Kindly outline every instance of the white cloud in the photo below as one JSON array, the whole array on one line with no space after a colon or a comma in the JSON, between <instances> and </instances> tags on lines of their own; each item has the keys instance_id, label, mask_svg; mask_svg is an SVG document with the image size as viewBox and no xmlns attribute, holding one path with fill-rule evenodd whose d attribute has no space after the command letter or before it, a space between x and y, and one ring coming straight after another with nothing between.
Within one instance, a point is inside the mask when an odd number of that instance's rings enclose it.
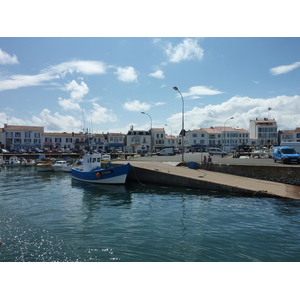
<instances>
[{"instance_id":1,"label":"white cloud","mask_svg":"<svg viewBox=\"0 0 300 300\"><path fill-rule=\"evenodd\" d=\"M34 75L13 75L6 78L0 79L0 91L19 88L23 87L45 85L54 85L53 79L54 80L60 79L60 76L64 77L66 73L80 72L86 75L105 74L106 70L104 63L97 61L72 61L49 67L49 68L42 70L40 74Z\"/></svg>"},{"instance_id":2,"label":"white cloud","mask_svg":"<svg viewBox=\"0 0 300 300\"><path fill-rule=\"evenodd\" d=\"M58 75L48 74L40 74L36 75L13 75L8 78L9 79L0 80L0 91L12 89L17 89L21 87L38 86L47 84L47 85L51 84L55 84L56 83L51 83L51 81L58 78Z\"/></svg>"},{"instance_id":3,"label":"white cloud","mask_svg":"<svg viewBox=\"0 0 300 300\"><path fill-rule=\"evenodd\" d=\"M81 61L73 60L75 61L66 62L53 66L50 67L44 70L43 71L43 72L48 73L57 73L61 75L61 76L65 76L68 72L72 74L73 72L80 73L87 75L105 74L106 72L106 66L103 62L99 61Z\"/></svg>"},{"instance_id":4,"label":"white cloud","mask_svg":"<svg viewBox=\"0 0 300 300\"><path fill-rule=\"evenodd\" d=\"M284 65L280 66L270 69L271 76L272 75L279 75L287 73L299 67L300 67L300 62L296 62L290 65Z\"/></svg>"},{"instance_id":5,"label":"white cloud","mask_svg":"<svg viewBox=\"0 0 300 300\"><path fill-rule=\"evenodd\" d=\"M184 93L182 93L182 96L185 98L191 98L193 99L201 97L199 96L210 95L215 95L225 93L220 91L219 91L211 89L211 88L203 86L194 86L190 88L188 92ZM178 95L179 97L181 96L179 95Z\"/></svg>"},{"instance_id":6,"label":"white cloud","mask_svg":"<svg viewBox=\"0 0 300 300\"><path fill-rule=\"evenodd\" d=\"M64 88L61 88L66 91L70 92L71 99L77 100L81 100L84 96L85 95L89 92L89 88L88 87L83 81L79 84L74 80L73 80L67 84L66 83Z\"/></svg>"},{"instance_id":7,"label":"white cloud","mask_svg":"<svg viewBox=\"0 0 300 300\"><path fill-rule=\"evenodd\" d=\"M68 99L62 99L60 97L58 102L60 106L61 106L63 110L81 110L81 107L79 103L72 101L74 100Z\"/></svg>"},{"instance_id":8,"label":"white cloud","mask_svg":"<svg viewBox=\"0 0 300 300\"><path fill-rule=\"evenodd\" d=\"M85 95L89 92L89 88L88 87L83 81L79 84L74 80L72 80L72 81L66 84L65 85L62 89L68 92L70 92L70 99L65 99L59 98L58 104L61 106L63 110L80 110L81 108L82 107L78 104L83 101L82 100Z\"/></svg>"},{"instance_id":9,"label":"white cloud","mask_svg":"<svg viewBox=\"0 0 300 300\"><path fill-rule=\"evenodd\" d=\"M138 100L133 100L135 101L130 101L125 103L123 107L124 107L125 110L132 111L146 111L150 109L151 107L152 106L146 103L140 103L140 101Z\"/></svg>"},{"instance_id":10,"label":"white cloud","mask_svg":"<svg viewBox=\"0 0 300 300\"><path fill-rule=\"evenodd\" d=\"M117 119L116 115L111 112L113 111L111 111L106 108L102 107L98 104L96 103L92 103L93 107L93 108L90 112L89 117L92 123L97 124L99 124L107 122L116 122L117 120Z\"/></svg>"},{"instance_id":11,"label":"white cloud","mask_svg":"<svg viewBox=\"0 0 300 300\"><path fill-rule=\"evenodd\" d=\"M2 65L9 64L19 64L18 60L16 56L17 55L10 56L12 55L10 55L4 51L1 50L1 47L0 50L0 64L4 64Z\"/></svg>"},{"instance_id":12,"label":"white cloud","mask_svg":"<svg viewBox=\"0 0 300 300\"><path fill-rule=\"evenodd\" d=\"M184 60L190 60L194 59L196 60L200 60L202 59L204 54L204 50L198 45L198 39L191 38L187 38L183 40L183 42L173 47L171 43L169 43L165 49L165 52L170 62L174 62L176 63L180 62Z\"/></svg>"},{"instance_id":13,"label":"white cloud","mask_svg":"<svg viewBox=\"0 0 300 300\"><path fill-rule=\"evenodd\" d=\"M61 115L56 112L52 117L51 112L51 111L47 109L45 109L41 112L39 117L34 116L31 123L25 125L34 125L41 126L42 123L46 131L51 132L51 131L56 132L60 132L67 131L65 132L81 131L83 126L82 121L78 118L73 117L68 115L64 116Z\"/></svg>"},{"instance_id":14,"label":"white cloud","mask_svg":"<svg viewBox=\"0 0 300 300\"><path fill-rule=\"evenodd\" d=\"M115 73L117 76L118 80L126 82L133 82L137 81L137 73L133 67L127 67L123 68L119 67Z\"/></svg>"},{"instance_id":15,"label":"white cloud","mask_svg":"<svg viewBox=\"0 0 300 300\"><path fill-rule=\"evenodd\" d=\"M154 77L160 79L164 79L164 75L163 71L159 70L156 71L156 72L149 74L149 76Z\"/></svg>"},{"instance_id":16,"label":"white cloud","mask_svg":"<svg viewBox=\"0 0 300 300\"><path fill-rule=\"evenodd\" d=\"M236 97L233 97L227 101L217 105L208 105L202 108L196 107L185 112L185 129L190 130L202 128L207 128L211 126L224 126L224 122L229 118L233 116L234 118L226 123L226 126L237 127L249 130L249 124L250 120L268 118L277 120L277 125L279 130L294 129L299 125L300 105L300 96L295 96L291 97L287 96L280 96L266 99L258 98L240 97ZM173 132L179 133L181 129L181 124L182 116L180 112L167 119L167 123L173 128ZM269 112L268 107L272 108Z\"/></svg>"}]
</instances>

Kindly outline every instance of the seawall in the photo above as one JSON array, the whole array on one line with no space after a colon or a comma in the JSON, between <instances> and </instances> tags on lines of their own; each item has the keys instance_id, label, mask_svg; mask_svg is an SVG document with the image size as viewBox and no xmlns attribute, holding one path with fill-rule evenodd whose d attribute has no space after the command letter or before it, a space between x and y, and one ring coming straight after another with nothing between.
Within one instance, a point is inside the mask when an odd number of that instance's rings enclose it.
<instances>
[{"instance_id":1,"label":"seawall","mask_svg":"<svg viewBox=\"0 0 300 300\"><path fill-rule=\"evenodd\" d=\"M271 166L269 165L259 165L225 164L215 164L208 166L209 165L204 166L197 163L197 169L209 169L207 170L223 173L252 178L288 184L300 186L300 165L287 165L275 164Z\"/></svg>"}]
</instances>

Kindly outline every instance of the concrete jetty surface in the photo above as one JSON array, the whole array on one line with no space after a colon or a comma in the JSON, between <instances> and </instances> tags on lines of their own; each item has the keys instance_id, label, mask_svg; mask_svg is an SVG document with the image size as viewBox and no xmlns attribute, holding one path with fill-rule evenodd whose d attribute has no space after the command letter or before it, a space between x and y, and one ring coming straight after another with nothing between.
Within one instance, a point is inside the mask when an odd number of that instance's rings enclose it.
<instances>
[{"instance_id":1,"label":"concrete jetty surface","mask_svg":"<svg viewBox=\"0 0 300 300\"><path fill-rule=\"evenodd\" d=\"M205 169L192 169L178 162L172 162L142 161L132 160L130 162L133 167L128 176L128 180L139 181L142 183L151 182L151 183L202 189L209 190L251 195L289 199L300 200L300 186L297 186L281 183L233 175L210 171ZM129 161L119 161L115 164L125 164Z\"/></svg>"}]
</instances>

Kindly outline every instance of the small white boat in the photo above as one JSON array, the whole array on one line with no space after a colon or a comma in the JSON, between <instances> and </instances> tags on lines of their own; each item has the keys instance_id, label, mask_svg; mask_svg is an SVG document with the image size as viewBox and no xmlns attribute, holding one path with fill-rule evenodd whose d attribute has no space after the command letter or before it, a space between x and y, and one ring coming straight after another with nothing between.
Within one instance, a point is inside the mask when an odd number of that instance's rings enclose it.
<instances>
[{"instance_id":1,"label":"small white boat","mask_svg":"<svg viewBox=\"0 0 300 300\"><path fill-rule=\"evenodd\" d=\"M5 166L5 161L2 154L0 157L0 166L3 167Z\"/></svg>"},{"instance_id":2,"label":"small white boat","mask_svg":"<svg viewBox=\"0 0 300 300\"><path fill-rule=\"evenodd\" d=\"M71 164L66 164L68 165L64 168L64 172L68 172L71 173L71 169L74 168L82 169L83 167L83 161L82 159L78 159L75 163Z\"/></svg>"},{"instance_id":3,"label":"small white boat","mask_svg":"<svg viewBox=\"0 0 300 300\"><path fill-rule=\"evenodd\" d=\"M54 171L52 161L51 163L50 159L47 158L43 159L40 163L39 161L36 165L37 172L41 172Z\"/></svg>"},{"instance_id":4,"label":"small white boat","mask_svg":"<svg viewBox=\"0 0 300 300\"><path fill-rule=\"evenodd\" d=\"M11 156L7 162L6 165L7 166L15 167L16 166L21 166L21 163L18 157L14 156Z\"/></svg>"},{"instance_id":5,"label":"small white boat","mask_svg":"<svg viewBox=\"0 0 300 300\"><path fill-rule=\"evenodd\" d=\"M55 172L56 171L63 172L64 170L67 166L67 162L65 161L58 161L52 166Z\"/></svg>"},{"instance_id":6,"label":"small white boat","mask_svg":"<svg viewBox=\"0 0 300 300\"><path fill-rule=\"evenodd\" d=\"M37 162L33 159L27 159L25 163L25 166L34 166L36 163Z\"/></svg>"}]
</instances>

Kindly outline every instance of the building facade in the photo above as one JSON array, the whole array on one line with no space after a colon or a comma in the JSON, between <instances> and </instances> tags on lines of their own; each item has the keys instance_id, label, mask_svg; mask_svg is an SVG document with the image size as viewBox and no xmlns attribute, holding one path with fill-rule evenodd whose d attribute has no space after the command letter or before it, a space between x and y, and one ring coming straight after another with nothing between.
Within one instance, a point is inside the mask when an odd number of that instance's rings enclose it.
<instances>
[{"instance_id":1,"label":"building facade","mask_svg":"<svg viewBox=\"0 0 300 300\"><path fill-rule=\"evenodd\" d=\"M36 126L22 126L10 125L4 124L1 135L2 139L2 143L8 151L15 150L27 148L42 148L42 136L44 132L44 127Z\"/></svg>"},{"instance_id":2,"label":"building facade","mask_svg":"<svg viewBox=\"0 0 300 300\"><path fill-rule=\"evenodd\" d=\"M252 140L253 146L264 146L277 145L278 141L277 124L275 119L271 119L265 118L262 120L250 120L249 127L250 139Z\"/></svg>"}]
</instances>

